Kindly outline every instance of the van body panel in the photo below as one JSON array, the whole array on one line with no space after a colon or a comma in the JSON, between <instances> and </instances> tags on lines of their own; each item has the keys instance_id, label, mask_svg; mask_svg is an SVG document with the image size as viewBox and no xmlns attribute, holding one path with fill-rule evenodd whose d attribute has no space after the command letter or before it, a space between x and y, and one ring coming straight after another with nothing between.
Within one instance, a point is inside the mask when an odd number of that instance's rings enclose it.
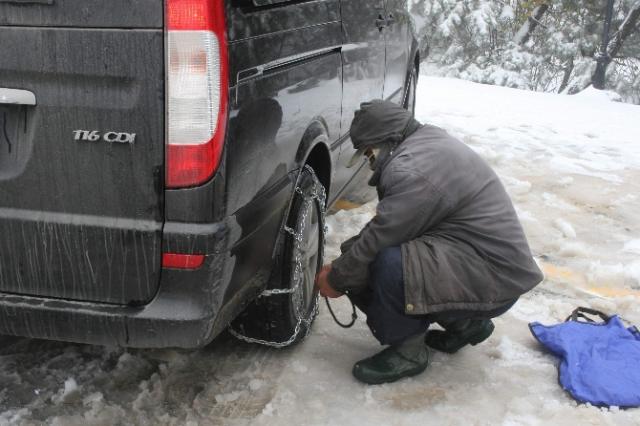
<instances>
[{"instance_id":1,"label":"van body panel","mask_svg":"<svg viewBox=\"0 0 640 426\"><path fill-rule=\"evenodd\" d=\"M303 2L297 2L291 1L278 4L273 7L257 7L249 0L231 0L227 5L228 38L230 42L257 37L262 37L280 32L287 32L331 22L340 22L340 0L319 0Z\"/></svg>"},{"instance_id":2,"label":"van body panel","mask_svg":"<svg viewBox=\"0 0 640 426\"><path fill-rule=\"evenodd\" d=\"M100 28L163 28L163 6L164 0L64 0L0 0L0 26L51 27Z\"/></svg>"},{"instance_id":3,"label":"van body panel","mask_svg":"<svg viewBox=\"0 0 640 426\"><path fill-rule=\"evenodd\" d=\"M352 178L355 169L345 168L355 152L349 136L349 128L355 112L363 102L382 98L385 84L385 35L384 28L377 26L377 21L385 16L385 0L342 0L342 27L344 40L342 49L343 75L343 100L342 104L340 158L336 168L336 174L334 178L338 187L347 184Z\"/></svg>"},{"instance_id":4,"label":"van body panel","mask_svg":"<svg viewBox=\"0 0 640 426\"><path fill-rule=\"evenodd\" d=\"M410 60L410 56L412 45L412 36L410 22L410 16L408 12L406 0L386 0L386 18L388 22L385 32L386 52L385 58L386 68L383 98L393 101L399 104L402 103L404 93L403 89L407 75L407 66L413 66Z\"/></svg>"},{"instance_id":5,"label":"van body panel","mask_svg":"<svg viewBox=\"0 0 640 426\"><path fill-rule=\"evenodd\" d=\"M238 226L237 232L231 232L229 246L235 266L232 278L224 297L224 303L233 303L236 294L246 287L263 287L273 275L275 260L274 243L278 237L300 165L296 155L309 128L318 126L329 141L338 140L340 127L342 91L342 67L339 49L342 41L340 25L335 12L310 15L308 10L336 8L337 1L292 4L260 12L261 21L256 19L256 12L238 8L232 12L235 19L228 22L231 27L251 28L250 37L229 44L231 80L236 84L231 88L228 139L225 152L226 198L226 212ZM276 25L292 23L305 26L285 31L274 25L258 25L258 22L276 22L276 17L285 20ZM332 152L334 163L338 161L339 149Z\"/></svg>"},{"instance_id":6,"label":"van body panel","mask_svg":"<svg viewBox=\"0 0 640 426\"><path fill-rule=\"evenodd\" d=\"M281 34L269 39L248 40L244 46L231 46L231 58L235 58L238 67L244 65L248 69L256 69L275 60L262 49L272 42L283 43L285 57L296 58L297 62L291 63L283 62L239 83L233 90L229 124L230 143L227 147L227 210L230 215L248 203L260 192L275 184L291 170L297 167L295 155L307 128L316 120L320 120L330 141L339 138L342 90L340 53L329 49L318 55L314 54L323 43L322 38L329 35L336 41L335 24L300 30L287 36ZM311 56L305 58L302 54L309 51L313 52ZM241 52L239 57L235 56L236 52Z\"/></svg>"},{"instance_id":7,"label":"van body panel","mask_svg":"<svg viewBox=\"0 0 640 426\"><path fill-rule=\"evenodd\" d=\"M61 28L6 27L0 27L0 87L27 90L35 95L36 105L0 105L0 119L11 131L0 138L0 218L0 292L120 304L147 303L156 294L160 271L161 237L163 217L164 117L164 38L161 30L84 30Z\"/></svg>"}]
</instances>

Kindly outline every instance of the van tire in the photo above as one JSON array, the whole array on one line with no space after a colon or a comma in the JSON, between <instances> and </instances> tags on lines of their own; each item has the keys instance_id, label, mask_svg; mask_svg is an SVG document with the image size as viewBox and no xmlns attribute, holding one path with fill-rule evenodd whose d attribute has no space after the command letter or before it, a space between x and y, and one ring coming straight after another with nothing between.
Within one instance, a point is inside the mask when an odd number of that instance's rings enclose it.
<instances>
[{"instance_id":1,"label":"van tire","mask_svg":"<svg viewBox=\"0 0 640 426\"><path fill-rule=\"evenodd\" d=\"M314 285L315 276L322 266L324 250L325 233L324 226L324 214L326 199L325 190L311 167L305 165L299 176L284 230L280 253L279 270L274 272L277 279L271 280L272 285L265 291L295 288L295 282L300 281L299 287L292 293L273 294L259 296L234 322L231 327L237 334L247 337L249 341L278 347L288 346L303 340L306 336L317 313L318 295ZM301 254L301 268L297 272L296 263L297 255ZM297 240L296 235L302 237Z\"/></svg>"}]
</instances>

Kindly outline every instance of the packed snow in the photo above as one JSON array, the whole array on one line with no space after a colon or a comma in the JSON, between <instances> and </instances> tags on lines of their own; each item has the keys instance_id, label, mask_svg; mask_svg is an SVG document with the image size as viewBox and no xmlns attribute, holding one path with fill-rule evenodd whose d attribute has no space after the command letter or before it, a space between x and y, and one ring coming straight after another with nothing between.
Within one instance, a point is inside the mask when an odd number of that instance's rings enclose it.
<instances>
[{"instance_id":1,"label":"packed snow","mask_svg":"<svg viewBox=\"0 0 640 426\"><path fill-rule=\"evenodd\" d=\"M544 282L496 321L496 331L486 342L451 355L433 352L431 364L424 374L388 385L368 386L358 383L350 374L352 363L381 349L361 319L349 331L335 326L324 305L308 339L293 348L279 350L244 344L224 335L202 350L129 350L6 337L0 339L0 424L105 425L234 425L349 424L540 425L640 425L640 410L602 409L576 403L557 385L557 359L542 350L527 328L529 322L555 323L563 320L576 306L589 306L620 315L626 320L640 325L640 214L640 107L611 101L607 95L564 96L528 92L422 75L418 87L417 119L444 127L483 156L499 174L513 200L537 261L547 276ZM339 254L339 243L357 232L375 213L375 201L351 210L342 210L328 218L327 262ZM343 300L334 301L339 317L348 320L351 307Z\"/></svg>"}]
</instances>

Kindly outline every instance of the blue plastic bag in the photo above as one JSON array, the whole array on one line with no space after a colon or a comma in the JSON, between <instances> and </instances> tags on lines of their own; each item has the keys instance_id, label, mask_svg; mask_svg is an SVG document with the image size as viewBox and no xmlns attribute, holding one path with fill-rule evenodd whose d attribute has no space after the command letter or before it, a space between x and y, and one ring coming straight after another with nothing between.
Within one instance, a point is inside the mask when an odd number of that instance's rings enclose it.
<instances>
[{"instance_id":1,"label":"blue plastic bag","mask_svg":"<svg viewBox=\"0 0 640 426\"><path fill-rule=\"evenodd\" d=\"M600 312L585 308L577 308L565 323L549 326L534 322L529 324L530 329L535 338L551 352L561 358L559 369L559 381L562 387L572 395L577 401L598 406L640 407L640 333L636 327L626 327L617 315L609 317ZM604 322L593 322L585 313L600 316ZM583 318L588 322L578 319Z\"/></svg>"}]
</instances>

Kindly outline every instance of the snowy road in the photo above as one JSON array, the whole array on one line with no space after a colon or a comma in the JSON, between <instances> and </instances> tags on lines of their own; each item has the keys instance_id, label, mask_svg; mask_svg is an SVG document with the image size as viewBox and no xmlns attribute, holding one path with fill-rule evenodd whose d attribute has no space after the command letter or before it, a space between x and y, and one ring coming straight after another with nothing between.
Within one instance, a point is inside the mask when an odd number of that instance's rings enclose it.
<instances>
[{"instance_id":1,"label":"snowy road","mask_svg":"<svg viewBox=\"0 0 640 426\"><path fill-rule=\"evenodd\" d=\"M497 170L514 201L536 257L546 273L546 281L497 321L496 333L485 343L451 356L434 352L431 365L423 375L394 384L369 387L359 384L350 376L351 363L380 349L361 319L351 331L337 328L323 307L308 340L292 349L278 350L250 346L223 335L210 346L198 351L158 350L151 351L125 350L6 337L0 337L0 424L113 425L314 424L378 424L535 425L539 424L640 425L640 410L604 410L575 404L557 385L555 359L541 351L527 329L527 322L535 320L548 323L561 321L575 306L586 305L617 313L640 325L640 214L640 107L610 102L601 94L589 93L571 97L526 92L453 80L421 77L418 89L417 119L447 128L481 154ZM374 211L373 203L331 216L327 252L329 259L337 255L340 241L357 232ZM340 315L348 319L348 307L340 303Z\"/></svg>"}]
</instances>

